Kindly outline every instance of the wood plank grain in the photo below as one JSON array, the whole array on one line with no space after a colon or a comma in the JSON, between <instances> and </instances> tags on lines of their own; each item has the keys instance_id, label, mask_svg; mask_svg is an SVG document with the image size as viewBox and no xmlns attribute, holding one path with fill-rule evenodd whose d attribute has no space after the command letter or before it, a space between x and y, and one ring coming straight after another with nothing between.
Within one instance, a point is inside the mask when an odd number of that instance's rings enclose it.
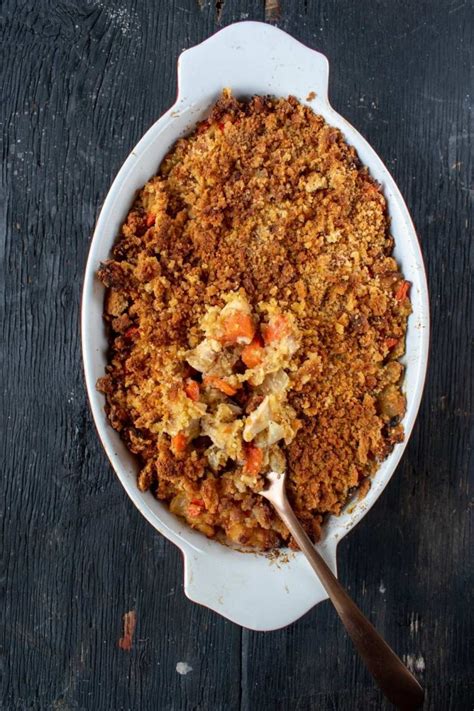
<instances>
[{"instance_id":1,"label":"wood plank grain","mask_svg":"<svg viewBox=\"0 0 474 711\"><path fill-rule=\"evenodd\" d=\"M387 708L356 656L328 603L321 604L290 628L266 634L247 632L185 599L182 589L182 562L177 550L146 523L128 500L102 452L89 413L81 374L79 311L82 274L95 220L114 175L140 136L172 102L176 91L176 59L180 52L232 21L265 18L265 0L176 0L145 3L134 0L5 0L2 6L2 144L0 232L2 275L0 282L1 360L0 453L3 464L1 684L0 709L215 711L305 711L311 709L347 711ZM339 547L340 577L383 634L426 684L429 711L465 711L473 702L468 644L472 626L472 573L467 522L469 476L472 472L472 99L470 94L472 34L468 3L458 0L423 3L358 0L280 0L278 26L327 55L331 63L330 94L333 105L367 137L397 179L417 226L429 274L433 322L432 356L425 397L415 431L394 479L375 508ZM119 648L124 613L137 615L131 651Z\"/></svg>"},{"instance_id":2,"label":"wood plank grain","mask_svg":"<svg viewBox=\"0 0 474 711\"><path fill-rule=\"evenodd\" d=\"M466 709L473 703L467 647L472 621L469 602L472 577L468 551L468 477L472 470L472 326L472 302L469 295L472 276L472 128L470 121L469 55L473 45L463 3L424 5L404 3L336 3L308 3L305 9L284 3L283 27L327 55L331 64L330 91L331 103L365 135L392 171L407 201L419 233L429 275L433 322L432 355L426 392L417 426L397 474L378 504L339 548L339 574L359 604L427 686L427 709ZM272 662L271 645L252 633L244 632L243 641L249 663L245 708L261 707L341 709L387 708L342 633L332 610L324 603L287 631L274 633L273 648L279 650L278 675L271 671L271 683L266 683Z\"/></svg>"},{"instance_id":3,"label":"wood plank grain","mask_svg":"<svg viewBox=\"0 0 474 711\"><path fill-rule=\"evenodd\" d=\"M5 673L1 709L105 709L148 708L193 708L226 708L238 706L240 691L240 630L214 614L189 603L182 594L182 560L174 548L150 528L127 499L103 455L90 418L82 382L78 322L82 272L97 211L118 168L140 135L172 102L176 87L175 66L177 54L189 43L198 18L203 36L215 27L205 12L192 18L177 6L170 17L167 7L106 3L30 3L5 7L4 40L9 52L5 70L6 120L9 141L3 177L12 182L6 186L8 235L4 245L5 282L2 293L5 321L2 420L6 514L3 526L5 581L3 644ZM134 609L137 622L131 652L119 649L123 614ZM234 677L220 661L223 648L233 659ZM176 672L179 661L193 668L185 677ZM174 22L180 22L181 33L173 33Z\"/></svg>"}]
</instances>

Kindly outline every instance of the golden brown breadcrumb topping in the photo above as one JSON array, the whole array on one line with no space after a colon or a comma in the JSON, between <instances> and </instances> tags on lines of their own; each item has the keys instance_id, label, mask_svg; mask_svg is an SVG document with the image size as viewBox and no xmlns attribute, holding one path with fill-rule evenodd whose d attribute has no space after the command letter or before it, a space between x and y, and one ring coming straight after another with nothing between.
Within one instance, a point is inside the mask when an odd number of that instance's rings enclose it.
<instances>
[{"instance_id":1,"label":"golden brown breadcrumb topping","mask_svg":"<svg viewBox=\"0 0 474 711\"><path fill-rule=\"evenodd\" d=\"M292 318L298 333L298 347L286 363L285 378L290 378L285 403L295 435L277 443L287 471L288 495L297 515L313 539L318 539L324 514L338 514L356 487L367 489L369 478L403 435L404 396L400 390L404 370L398 359L404 353L407 318L410 312L409 287L393 257L385 197L342 134L293 98L275 99L258 96L240 103L226 89L210 114L189 137L178 140L160 166L159 172L140 192L122 228L111 259L100 266L99 277L106 288L105 318L110 328L110 352L106 375L97 384L105 396L109 421L140 461L139 489L149 490L196 529L238 544L267 549L291 543L288 531L258 492L261 481L245 480L247 461L218 456L196 406L208 420L220 396L228 422L239 416L243 421L262 404L262 393L244 378L243 341L229 353L230 344L220 339L230 376L225 387L187 362L203 339L203 325L215 306L219 311L234 294L245 300L252 318L267 304ZM189 430L182 430L176 408L188 418ZM267 347L261 338L256 347Z\"/></svg>"}]
</instances>

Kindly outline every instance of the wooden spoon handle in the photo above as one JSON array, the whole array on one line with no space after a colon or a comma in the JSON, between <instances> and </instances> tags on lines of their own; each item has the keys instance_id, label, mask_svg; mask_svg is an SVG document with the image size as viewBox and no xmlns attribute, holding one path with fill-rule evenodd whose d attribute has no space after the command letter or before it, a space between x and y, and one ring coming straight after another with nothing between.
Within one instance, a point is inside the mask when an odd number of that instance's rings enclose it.
<instances>
[{"instance_id":1,"label":"wooden spoon handle","mask_svg":"<svg viewBox=\"0 0 474 711\"><path fill-rule=\"evenodd\" d=\"M356 648L376 682L388 700L403 711L414 711L422 706L424 698L424 690L398 657L376 630L345 591L324 560L314 547L295 515L287 499L284 487L284 477L280 477L282 484L276 486L276 479L271 479L272 484L269 490L260 493L270 501L305 555L313 569L318 576Z\"/></svg>"}]
</instances>

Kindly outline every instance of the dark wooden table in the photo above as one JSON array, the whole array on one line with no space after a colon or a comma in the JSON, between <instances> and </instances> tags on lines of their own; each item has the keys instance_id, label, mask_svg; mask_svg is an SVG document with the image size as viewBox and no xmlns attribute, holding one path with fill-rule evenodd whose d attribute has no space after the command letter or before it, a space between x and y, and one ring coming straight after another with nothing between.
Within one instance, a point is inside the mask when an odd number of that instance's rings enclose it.
<instances>
[{"instance_id":1,"label":"dark wooden table","mask_svg":"<svg viewBox=\"0 0 474 711\"><path fill-rule=\"evenodd\" d=\"M177 549L153 530L133 507L114 475L98 441L87 404L80 355L79 311L83 270L96 217L114 175L140 136L175 99L177 55L224 25L242 19L265 20L264 0L4 0L2 7L3 128L1 226L1 451L4 516L2 526L2 709L211 711L310 710L346 711L388 708L355 654L329 603L323 603L289 628L268 634L248 632L185 599L182 588L182 561ZM474 705L469 681L470 564L467 518L472 426L472 190L472 127L470 72L473 29L467 1L459 0L281 0L273 21L305 43L326 53L331 64L330 95L333 105L365 135L392 171L410 208L421 239L430 281L433 329L430 371L419 419L401 465L379 503L339 548L339 574L358 603L428 688L425 709L466 711ZM136 612L136 628L130 652L120 647L124 612ZM176 672L179 661L193 668L186 675Z\"/></svg>"}]
</instances>

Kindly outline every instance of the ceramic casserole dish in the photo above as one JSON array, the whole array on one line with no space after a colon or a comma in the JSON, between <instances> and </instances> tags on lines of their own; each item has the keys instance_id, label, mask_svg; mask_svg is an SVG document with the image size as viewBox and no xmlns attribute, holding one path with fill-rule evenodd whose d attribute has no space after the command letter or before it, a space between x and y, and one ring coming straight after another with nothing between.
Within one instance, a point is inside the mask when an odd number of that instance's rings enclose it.
<instances>
[{"instance_id":1,"label":"ceramic casserole dish","mask_svg":"<svg viewBox=\"0 0 474 711\"><path fill-rule=\"evenodd\" d=\"M190 599L208 607L242 626L256 630L271 630L290 624L327 596L301 553L291 553L278 565L270 555L243 553L209 539L190 528L149 492L141 493L136 484L137 462L108 422L104 410L104 396L96 390L96 380L104 374L107 350L107 337L103 319L104 288L97 279L96 272L100 262L106 260L138 190L156 173L163 158L178 138L190 132L196 123L205 117L225 86L230 88L238 98L257 94L281 97L294 96L341 130L347 142L355 147L361 160L380 184L387 200L395 246L394 254L406 279L412 282L411 297L413 311L409 319L406 344L404 389L407 399L407 410L404 418L405 440L397 445L375 474L370 490L364 499L352 501L339 517L331 517L325 525L318 548L336 574L336 546L375 503L397 467L413 427L422 394L427 364L429 333L428 293L423 262L414 227L400 192L381 160L360 134L331 107L328 101L328 61L323 55L306 47L282 31L262 23L242 22L227 27L201 44L182 53L178 62L178 94L176 102L148 131L133 150L116 177L103 205L92 241L85 276L82 307L82 335L85 376L91 407L98 432L111 463L127 493L145 518L182 551L184 559L184 590Z\"/></svg>"}]
</instances>

